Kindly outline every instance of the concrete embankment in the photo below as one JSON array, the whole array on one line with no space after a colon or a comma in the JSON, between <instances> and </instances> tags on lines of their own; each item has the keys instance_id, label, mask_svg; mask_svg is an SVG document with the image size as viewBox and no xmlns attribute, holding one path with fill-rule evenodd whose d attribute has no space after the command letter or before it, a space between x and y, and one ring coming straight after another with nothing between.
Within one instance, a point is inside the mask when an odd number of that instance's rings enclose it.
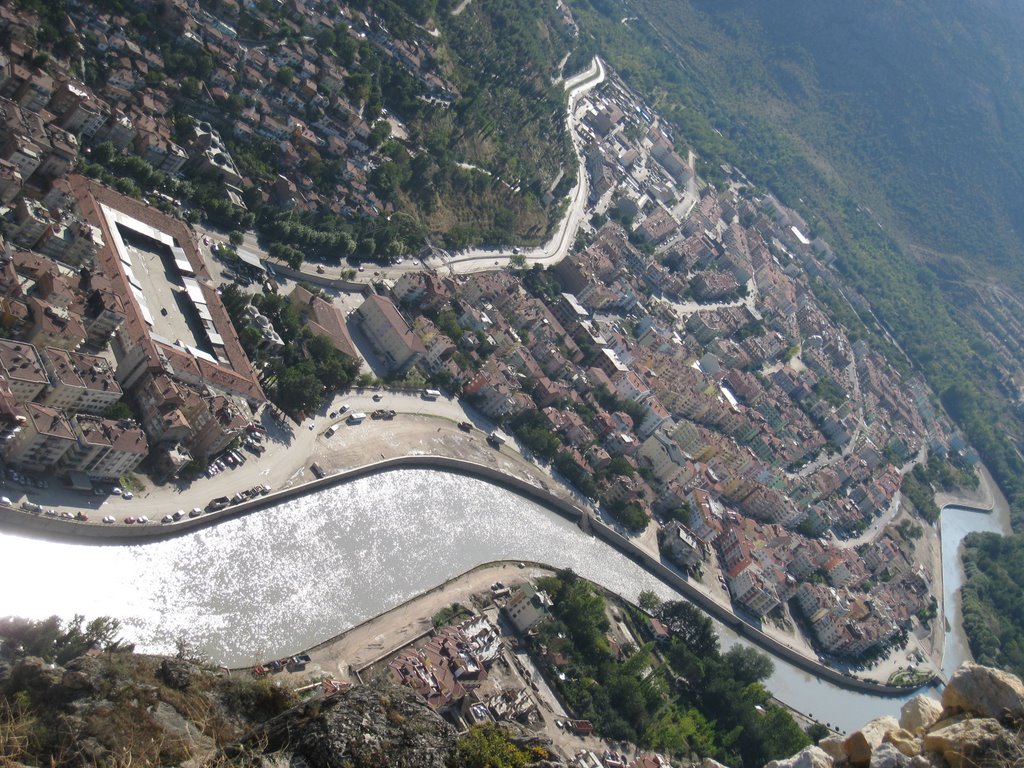
<instances>
[{"instance_id":1,"label":"concrete embankment","mask_svg":"<svg viewBox=\"0 0 1024 768\"><path fill-rule=\"evenodd\" d=\"M912 688L891 686L871 681L853 678L813 660L784 644L738 617L729 609L696 588L684 577L599 520L591 520L589 528L593 534L629 557L680 593L707 613L747 639L809 673L844 688L885 696L903 696L915 688L929 684L933 681Z\"/></svg>"},{"instance_id":2,"label":"concrete embankment","mask_svg":"<svg viewBox=\"0 0 1024 768\"><path fill-rule=\"evenodd\" d=\"M144 525L104 525L94 520L86 523L43 516L0 505L0 523L32 535L76 543L101 544L118 544L139 543L178 536L237 517L286 502L291 499L363 477L396 469L428 469L461 474L493 483L540 504L577 523L584 520L583 512L573 504L542 488L488 466L465 460L439 456L406 456L383 460L326 476L194 518L186 517L176 523L164 524L154 521Z\"/></svg>"}]
</instances>

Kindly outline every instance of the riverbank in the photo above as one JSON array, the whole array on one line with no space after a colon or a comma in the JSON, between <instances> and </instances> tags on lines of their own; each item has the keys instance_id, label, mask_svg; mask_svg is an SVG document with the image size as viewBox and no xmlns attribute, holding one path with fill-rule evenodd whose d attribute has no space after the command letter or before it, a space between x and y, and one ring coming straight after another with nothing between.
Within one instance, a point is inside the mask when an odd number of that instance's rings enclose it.
<instances>
[{"instance_id":1,"label":"riverbank","mask_svg":"<svg viewBox=\"0 0 1024 768\"><path fill-rule=\"evenodd\" d=\"M429 466L429 456L461 460L501 473L483 479L510 477L547 491L558 500L573 503L572 493L544 470L520 455L512 444L495 449L484 438L492 426L456 399L423 400L417 391L365 391L340 394L318 414L300 425L282 425L264 416L266 452L260 457L250 457L247 464L187 483L170 484L138 492L133 500L114 495L106 498L59 487L23 490L6 485L3 492L14 501L11 507L0 507L0 524L25 533L81 543L128 543L176 536L292 498L299 489L305 494L319 487L310 468L314 462L329 476L373 464L401 458L421 459L406 466ZM270 485L273 494L192 519L187 513L194 508L204 509L212 499L229 496L260 485ZM345 405L348 412L386 408L397 412L394 420L366 420L360 424L344 424L332 435L327 435L328 428L344 418L334 415ZM59 513L67 513L67 518L32 514L19 508L24 500ZM478 425L470 434L458 429L458 423L467 421ZM161 518L182 511L179 522L160 524ZM150 522L141 526L136 520L141 515L147 515ZM83 523L72 518L80 512L89 518ZM109 525L100 521L106 516L115 518Z\"/></svg>"},{"instance_id":2,"label":"riverbank","mask_svg":"<svg viewBox=\"0 0 1024 768\"><path fill-rule=\"evenodd\" d=\"M433 632L433 616L455 603L473 608L495 622L497 614L489 586L498 581L511 588L557 573L555 569L536 563L498 561L482 564L410 599L391 609L308 649L295 652L307 654L311 660L300 668L284 668L271 674L275 683L296 689L327 679L358 684L366 682L365 673L380 669L382 664L402 650L419 644ZM582 748L598 752L618 747L593 736L583 737L570 733L555 725L554 720L574 717L578 714L566 711L562 702L544 684L528 694L537 698L542 717L537 726L539 735L548 738L569 757ZM604 595L613 611L633 602L595 583L595 588ZM782 701L773 699L776 704L786 708L804 729L817 720ZM231 670L231 674L252 674L253 666ZM526 668L537 670L531 662Z\"/></svg>"},{"instance_id":3,"label":"riverbank","mask_svg":"<svg viewBox=\"0 0 1024 768\"><path fill-rule=\"evenodd\" d=\"M980 466L981 483L976 491L964 491L952 494L936 494L936 503L941 505L940 525L943 554L943 602L940 615L945 632L941 668L946 679L962 663L973 659L962 621L961 588L965 578L962 559L963 539L973 531L986 531L1007 535L1012 532L1008 502L985 467Z\"/></svg>"},{"instance_id":4,"label":"riverbank","mask_svg":"<svg viewBox=\"0 0 1024 768\"><path fill-rule=\"evenodd\" d=\"M455 423L445 417L402 413L393 421L367 421L362 424L344 427L330 438L323 431L332 422L328 416L312 422L315 429L298 427L278 447L278 454L266 471L290 474L275 493L210 514L169 525L83 525L8 510L30 532L46 537L93 543L116 543L139 542L183 534L257 511L366 476L400 468L428 468L464 474L493 483L539 503L573 521L631 559L711 615L756 644L813 675L843 687L886 696L904 696L911 689L886 685L887 673L874 680L827 666L817 659L807 643L776 636L772 627L757 627L736 614L726 596L718 601L662 562L658 551L652 552L594 518L576 504L570 492L508 446L496 449L487 444L482 431L468 434L458 429ZM162 499L155 493L145 500L145 509L154 516L167 513L178 498ZM316 448L315 460L328 476L310 481L308 450Z\"/></svg>"}]
</instances>

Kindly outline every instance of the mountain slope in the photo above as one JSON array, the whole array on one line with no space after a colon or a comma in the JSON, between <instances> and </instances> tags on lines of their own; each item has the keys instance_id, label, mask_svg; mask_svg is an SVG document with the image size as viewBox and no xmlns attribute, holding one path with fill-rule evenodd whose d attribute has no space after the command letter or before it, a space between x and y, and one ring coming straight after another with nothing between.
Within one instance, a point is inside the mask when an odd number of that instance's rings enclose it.
<instances>
[{"instance_id":1,"label":"mountain slope","mask_svg":"<svg viewBox=\"0 0 1024 768\"><path fill-rule=\"evenodd\" d=\"M646 16L661 19L684 65L718 106L723 120L716 125L729 137L761 121L804 149L817 169L860 202L873 207L904 243L954 257L960 266L985 272L1009 270L1016 281L1022 277L1019 255L1024 249L1024 95L1017 85L1024 75L1024 60L1018 42L1024 29L1024 11L1012 3L981 0L928 2L912 0L890 3L815 3L804 0L782 3L640 0Z\"/></svg>"}]
</instances>

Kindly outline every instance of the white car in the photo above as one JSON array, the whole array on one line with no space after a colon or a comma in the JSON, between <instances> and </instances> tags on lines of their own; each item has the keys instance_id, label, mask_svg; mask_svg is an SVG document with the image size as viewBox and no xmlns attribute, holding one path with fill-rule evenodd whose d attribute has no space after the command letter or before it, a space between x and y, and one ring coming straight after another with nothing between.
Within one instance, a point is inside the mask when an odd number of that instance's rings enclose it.
<instances>
[{"instance_id":1,"label":"white car","mask_svg":"<svg viewBox=\"0 0 1024 768\"><path fill-rule=\"evenodd\" d=\"M112 524L116 522L116 519L112 516L108 515L103 517L102 522L106 524Z\"/></svg>"},{"instance_id":2,"label":"white car","mask_svg":"<svg viewBox=\"0 0 1024 768\"><path fill-rule=\"evenodd\" d=\"M131 500L133 497L133 493L129 491L125 491L121 494L123 499L127 500Z\"/></svg>"},{"instance_id":3,"label":"white car","mask_svg":"<svg viewBox=\"0 0 1024 768\"><path fill-rule=\"evenodd\" d=\"M0 504L7 506L12 506L12 502L10 498L6 496L0 496Z\"/></svg>"},{"instance_id":4,"label":"white car","mask_svg":"<svg viewBox=\"0 0 1024 768\"><path fill-rule=\"evenodd\" d=\"M112 488L111 492L115 495L121 495L122 493L122 488L116 486Z\"/></svg>"}]
</instances>

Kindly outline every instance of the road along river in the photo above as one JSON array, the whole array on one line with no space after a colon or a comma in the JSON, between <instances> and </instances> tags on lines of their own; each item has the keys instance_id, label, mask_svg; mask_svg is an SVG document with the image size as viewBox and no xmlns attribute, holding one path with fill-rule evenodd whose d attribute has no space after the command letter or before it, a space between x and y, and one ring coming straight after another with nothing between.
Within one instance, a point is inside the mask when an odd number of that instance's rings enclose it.
<instances>
[{"instance_id":1,"label":"road along river","mask_svg":"<svg viewBox=\"0 0 1024 768\"><path fill-rule=\"evenodd\" d=\"M112 546L53 543L0 532L0 615L118 616L125 625L124 635L145 651L170 652L179 637L232 667L290 654L311 646L479 564L495 560L528 560L572 569L612 591L634 600L642 589L652 589L668 600L678 596L638 565L559 516L504 489L468 477L431 470L405 469L369 476L180 537L149 544ZM777 659L769 687L783 702L847 731L880 714L897 712L902 700L843 690ZM720 625L723 643L744 642Z\"/></svg>"}]
</instances>

